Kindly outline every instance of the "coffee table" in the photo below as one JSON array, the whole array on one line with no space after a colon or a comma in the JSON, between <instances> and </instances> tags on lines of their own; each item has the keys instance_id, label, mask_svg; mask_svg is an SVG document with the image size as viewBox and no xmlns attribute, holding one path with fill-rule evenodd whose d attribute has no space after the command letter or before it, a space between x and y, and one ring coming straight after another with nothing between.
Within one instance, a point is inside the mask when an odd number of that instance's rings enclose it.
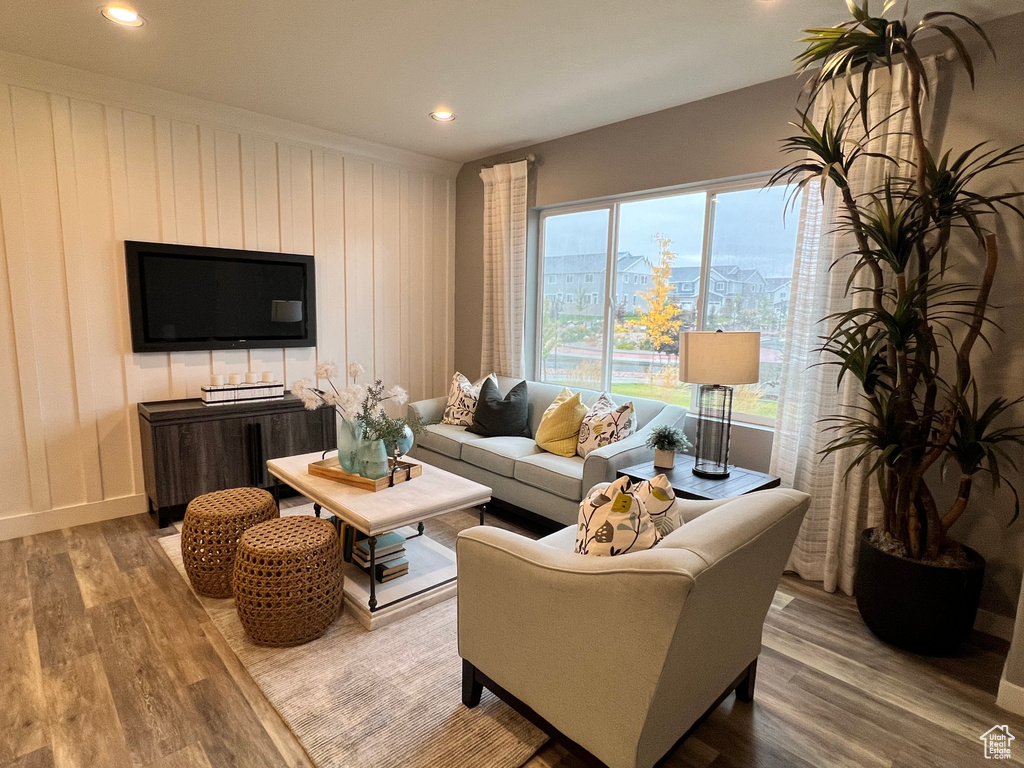
<instances>
[{"instance_id":1,"label":"coffee table","mask_svg":"<svg viewBox=\"0 0 1024 768\"><path fill-rule=\"evenodd\" d=\"M318 517L323 510L366 535L370 553L370 575L354 563L347 564L344 600L365 628L372 630L448 598L455 594L457 576L455 552L423 535L423 521L450 512L483 505L490 501L492 491L488 487L421 462L422 475L384 490L373 492L311 475L307 471L308 465L323 458L324 454L318 452L269 460L266 465L275 482L283 482L311 500ZM406 536L406 557L409 561L410 573L380 585L372 575L376 562L375 548L378 535L395 530ZM483 524L482 508L479 521Z\"/></svg>"}]
</instances>

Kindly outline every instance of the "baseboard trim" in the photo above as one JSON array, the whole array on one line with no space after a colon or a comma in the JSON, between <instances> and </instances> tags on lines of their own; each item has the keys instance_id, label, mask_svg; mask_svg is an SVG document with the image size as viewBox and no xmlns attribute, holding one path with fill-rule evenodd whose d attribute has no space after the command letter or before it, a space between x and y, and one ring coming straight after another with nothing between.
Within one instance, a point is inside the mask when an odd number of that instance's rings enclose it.
<instances>
[{"instance_id":1,"label":"baseboard trim","mask_svg":"<svg viewBox=\"0 0 1024 768\"><path fill-rule=\"evenodd\" d=\"M1000 681L996 702L997 706L1003 709L1019 715L1024 715L1024 687L1019 686L1003 678Z\"/></svg>"},{"instance_id":2,"label":"baseboard trim","mask_svg":"<svg viewBox=\"0 0 1024 768\"><path fill-rule=\"evenodd\" d=\"M146 512L148 508L146 494L135 494L91 503L36 512L29 512L0 519L0 541L57 530Z\"/></svg>"},{"instance_id":3,"label":"baseboard trim","mask_svg":"<svg viewBox=\"0 0 1024 768\"><path fill-rule=\"evenodd\" d=\"M1010 617L999 614L983 609L979 609L977 613L974 628L976 630L1009 641L1013 639L1015 621L1014 617Z\"/></svg>"}]
</instances>

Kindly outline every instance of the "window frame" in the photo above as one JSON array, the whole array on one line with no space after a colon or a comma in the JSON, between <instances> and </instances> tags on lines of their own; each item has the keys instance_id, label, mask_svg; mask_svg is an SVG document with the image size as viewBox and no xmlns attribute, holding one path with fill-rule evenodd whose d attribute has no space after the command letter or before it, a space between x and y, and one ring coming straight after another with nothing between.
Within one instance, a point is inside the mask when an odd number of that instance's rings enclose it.
<instances>
[{"instance_id":1,"label":"window frame","mask_svg":"<svg viewBox=\"0 0 1024 768\"><path fill-rule=\"evenodd\" d=\"M697 282L696 327L703 331L708 310L715 204L717 195L734 192L763 188L772 176L771 171L723 180L690 184L650 191L620 195L568 204L557 204L540 208L537 232L537 285L544 285L545 276L544 269L547 220L553 216L602 210L607 212L607 256L604 283L603 341L602 350L603 360L601 390L610 391L614 358L614 320L618 297L617 250L620 211L623 204L669 197L703 193L705 197L700 272ZM774 428L777 420L762 416L734 411L732 421ZM542 349L543 317L535 325L534 350ZM542 363L538 354L533 356L533 380L540 381ZM696 403L698 385L694 384L691 402Z\"/></svg>"}]
</instances>

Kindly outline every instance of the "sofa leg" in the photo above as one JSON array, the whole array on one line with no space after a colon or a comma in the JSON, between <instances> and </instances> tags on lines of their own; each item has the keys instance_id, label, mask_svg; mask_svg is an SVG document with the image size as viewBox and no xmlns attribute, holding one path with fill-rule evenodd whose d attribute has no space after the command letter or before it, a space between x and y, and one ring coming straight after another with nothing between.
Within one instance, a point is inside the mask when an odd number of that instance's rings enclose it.
<instances>
[{"instance_id":1,"label":"sofa leg","mask_svg":"<svg viewBox=\"0 0 1024 768\"><path fill-rule=\"evenodd\" d=\"M482 684L477 680L475 675L476 669L471 663L463 658L462 685L462 702L468 708L473 708L477 706L481 700L482 688Z\"/></svg>"},{"instance_id":2,"label":"sofa leg","mask_svg":"<svg viewBox=\"0 0 1024 768\"><path fill-rule=\"evenodd\" d=\"M736 689L736 696L739 701L748 702L753 701L756 677L757 659L755 659L748 667L745 675Z\"/></svg>"}]
</instances>

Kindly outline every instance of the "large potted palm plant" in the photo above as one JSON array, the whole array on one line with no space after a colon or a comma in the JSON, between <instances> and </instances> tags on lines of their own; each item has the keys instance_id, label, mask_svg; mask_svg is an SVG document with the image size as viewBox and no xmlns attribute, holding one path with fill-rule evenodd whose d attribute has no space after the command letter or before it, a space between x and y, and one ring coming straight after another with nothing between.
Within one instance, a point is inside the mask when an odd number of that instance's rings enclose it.
<instances>
[{"instance_id":1,"label":"large potted palm plant","mask_svg":"<svg viewBox=\"0 0 1024 768\"><path fill-rule=\"evenodd\" d=\"M881 500L881 525L862 534L855 587L858 606L868 626L883 639L918 651L937 652L955 648L971 630L979 602L985 560L949 537L949 531L966 510L976 478L987 476L993 486L1008 485L1016 501L1017 492L1005 473L1016 468L1011 451L1024 443L1024 430L1012 419L1017 400L981 398L972 362L996 327L986 316L999 261L995 224L1002 215L1022 215L1015 192L986 192L992 172L1024 160L1024 145L1000 150L984 144L954 152L930 144L922 123L922 106L931 95L924 60L917 47L921 33L938 32L946 38L974 86L974 64L964 38L969 35L992 49L983 29L970 18L954 12L927 13L914 25L903 18L886 18L894 2L887 2L880 17L870 15L867 2L846 1L853 18L831 27L806 30L806 49L797 57L798 69L807 75L806 106L795 124L800 134L785 140L784 151L801 155L772 180L812 195L834 186L841 210L836 227L856 245L837 259L853 259L847 292L852 308L828 317L821 347L824 363L837 365L838 382L854 376L858 400L827 421L833 436L825 452L842 452L851 469L860 466L877 483ZM906 67L904 107L909 112L908 151L891 154L890 119L868 120L879 91L872 89L870 71ZM884 180L874 189L856 189L850 182L859 163L884 164ZM940 504L933 490L952 470L960 476L951 504ZM840 88L848 108L814 109L821 99L833 103ZM1003 512L1010 523L1018 516L1019 501Z\"/></svg>"}]
</instances>

